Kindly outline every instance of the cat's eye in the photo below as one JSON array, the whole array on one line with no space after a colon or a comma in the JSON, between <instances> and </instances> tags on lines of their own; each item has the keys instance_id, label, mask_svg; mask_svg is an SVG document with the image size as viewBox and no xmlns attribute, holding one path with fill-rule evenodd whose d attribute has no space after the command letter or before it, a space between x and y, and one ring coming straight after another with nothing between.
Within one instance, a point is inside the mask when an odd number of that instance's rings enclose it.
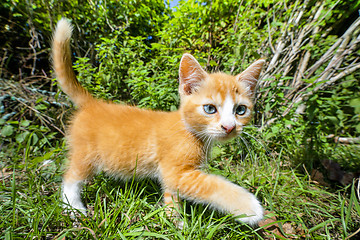
<instances>
[{"instance_id":1,"label":"cat's eye","mask_svg":"<svg viewBox=\"0 0 360 240\"><path fill-rule=\"evenodd\" d=\"M203 105L203 107L204 111L208 114L213 114L217 112L217 110L215 106L210 104L206 104L208 105Z\"/></svg>"},{"instance_id":2,"label":"cat's eye","mask_svg":"<svg viewBox=\"0 0 360 240\"><path fill-rule=\"evenodd\" d=\"M246 113L247 107L244 105L240 105L236 108L235 113L238 115L244 115Z\"/></svg>"}]
</instances>

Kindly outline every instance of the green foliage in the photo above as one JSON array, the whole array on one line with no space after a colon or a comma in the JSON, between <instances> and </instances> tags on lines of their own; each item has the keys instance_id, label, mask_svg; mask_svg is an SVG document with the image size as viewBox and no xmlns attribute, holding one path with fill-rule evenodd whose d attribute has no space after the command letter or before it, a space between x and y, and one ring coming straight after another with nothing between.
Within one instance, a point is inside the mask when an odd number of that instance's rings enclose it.
<instances>
[{"instance_id":1,"label":"green foliage","mask_svg":"<svg viewBox=\"0 0 360 240\"><path fill-rule=\"evenodd\" d=\"M86 55L93 61L95 58L95 52L93 46L101 39L111 39L115 31L124 32L131 36L142 37L154 36L153 40L148 41L147 45L156 40L156 34L162 27L164 21L170 11L165 5L162 0L148 0L144 1L128 0L120 1L114 0L100 1L102 0L89 1L85 0L67 1L48 1L40 0L28 1L18 0L14 1L6 0L0 4L0 11L4 17L0 18L2 28L0 38L2 55L6 61L1 66L0 77L11 77L18 73L18 68L21 68L22 77L26 77L35 73L41 74L42 70L49 72L48 50L53 28L61 16L71 19L77 31L75 31L75 51L78 58ZM30 70L28 65L31 65Z\"/></svg>"},{"instance_id":2,"label":"green foliage","mask_svg":"<svg viewBox=\"0 0 360 240\"><path fill-rule=\"evenodd\" d=\"M147 46L144 38L131 36L126 32L119 31L114 33L114 37L110 39L102 38L100 43L95 47L98 53L96 59L100 66L96 69L91 66L88 58L79 58L75 63L74 68L79 72L78 77L85 87L94 93L97 97L114 100L126 101L130 101L142 107L149 107L154 109L173 110L178 106L177 85L177 71L171 70L176 68L181 56L179 53L173 58L165 55L171 51L163 45L158 43ZM122 40L118 41L121 36Z\"/></svg>"},{"instance_id":3,"label":"green foliage","mask_svg":"<svg viewBox=\"0 0 360 240\"><path fill-rule=\"evenodd\" d=\"M17 152L21 152L23 149L27 149L29 151L41 151L47 144L47 147L51 146L50 141L54 140L58 132L54 132L47 128L43 126L35 125L31 124L31 122L27 120L23 120L19 122L17 121L10 121L6 122L2 120L0 123L1 129L1 135L5 144L11 144L9 145L16 144L17 146ZM30 152L26 152L27 156Z\"/></svg>"},{"instance_id":4,"label":"green foliage","mask_svg":"<svg viewBox=\"0 0 360 240\"><path fill-rule=\"evenodd\" d=\"M182 1L165 27L162 32L162 38L171 47L182 47L193 54L208 71L215 70L234 71L241 72L239 71L249 64L248 58L257 58L263 54L255 47L266 38L262 33L263 29L257 28L258 21L266 15L266 9L256 8L251 8L249 3L241 6L239 1L192 1ZM248 10L252 12L245 12Z\"/></svg>"},{"instance_id":5,"label":"green foliage","mask_svg":"<svg viewBox=\"0 0 360 240\"><path fill-rule=\"evenodd\" d=\"M316 95L312 96L309 100L309 106L307 110L308 120L318 124L321 131L327 134L345 135L352 136L360 134L360 121L359 123L360 115L360 87L358 84L358 80L353 76L351 76L339 85L334 88L327 91L323 91Z\"/></svg>"}]
</instances>

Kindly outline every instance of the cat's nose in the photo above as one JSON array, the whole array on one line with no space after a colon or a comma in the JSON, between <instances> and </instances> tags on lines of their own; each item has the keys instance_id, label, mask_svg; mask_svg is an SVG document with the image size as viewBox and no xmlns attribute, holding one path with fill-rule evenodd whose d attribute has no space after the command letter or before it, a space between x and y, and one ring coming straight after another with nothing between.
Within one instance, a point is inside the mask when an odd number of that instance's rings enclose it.
<instances>
[{"instance_id":1,"label":"cat's nose","mask_svg":"<svg viewBox=\"0 0 360 240\"><path fill-rule=\"evenodd\" d=\"M228 134L229 134L235 129L235 125L226 126L222 125L221 124L221 128Z\"/></svg>"}]
</instances>

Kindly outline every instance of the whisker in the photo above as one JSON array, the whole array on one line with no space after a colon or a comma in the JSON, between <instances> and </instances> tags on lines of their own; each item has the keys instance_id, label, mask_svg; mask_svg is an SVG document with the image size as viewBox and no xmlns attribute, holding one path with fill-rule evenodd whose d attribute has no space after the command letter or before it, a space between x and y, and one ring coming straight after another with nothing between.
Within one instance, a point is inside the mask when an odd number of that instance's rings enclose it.
<instances>
[{"instance_id":1,"label":"whisker","mask_svg":"<svg viewBox=\"0 0 360 240\"><path fill-rule=\"evenodd\" d=\"M211 153L210 150L211 152L212 142L213 144L213 139L211 135L209 135L207 139L207 144L205 146L205 151L206 151L205 153L207 157L208 158Z\"/></svg>"},{"instance_id":2,"label":"whisker","mask_svg":"<svg viewBox=\"0 0 360 240\"><path fill-rule=\"evenodd\" d=\"M194 135L197 137L197 141L201 141L203 144L203 148L202 148L204 156L204 161L207 161L208 157L208 155L210 152L212 143L212 139L211 134L209 134L207 130L203 130L193 133L189 132L188 135L189 135L188 137L190 138L190 135ZM194 145L196 145L196 143L191 143Z\"/></svg>"},{"instance_id":3,"label":"whisker","mask_svg":"<svg viewBox=\"0 0 360 240\"><path fill-rule=\"evenodd\" d=\"M263 147L266 152L266 154L269 154L270 152L266 145L263 143L258 139L252 135L244 131L241 132L255 140L257 142Z\"/></svg>"},{"instance_id":4,"label":"whisker","mask_svg":"<svg viewBox=\"0 0 360 240\"><path fill-rule=\"evenodd\" d=\"M248 152L248 153L250 156L251 161L254 161L254 157L253 156L252 151L250 151L249 143L246 139L241 136L238 137L241 139L245 146Z\"/></svg>"}]
</instances>

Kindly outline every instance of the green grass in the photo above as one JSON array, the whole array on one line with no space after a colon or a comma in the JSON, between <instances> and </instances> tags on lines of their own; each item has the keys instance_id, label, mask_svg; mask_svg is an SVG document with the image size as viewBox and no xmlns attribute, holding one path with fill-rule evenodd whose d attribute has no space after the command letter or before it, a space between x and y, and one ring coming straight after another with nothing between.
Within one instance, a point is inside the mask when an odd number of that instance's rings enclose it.
<instances>
[{"instance_id":1,"label":"green grass","mask_svg":"<svg viewBox=\"0 0 360 240\"><path fill-rule=\"evenodd\" d=\"M60 198L61 177L66 156L63 141L59 142L53 146L37 149L29 143L15 149L15 144L11 143L1 151L0 218L1 239L65 239L127 239L267 239L272 237L283 238L342 239L350 236L360 228L360 214L358 185L353 184L346 187L326 188L311 180L310 176L289 163L284 151L268 152L257 142L250 139L244 148L239 141L215 147L213 158L204 171L222 175L253 192L260 199L268 213L267 217L273 219L258 227L252 228L246 225L235 222L233 216L227 216L212 210L205 206L185 201L183 209L179 212L184 225L183 229L177 228L174 220L167 217L161 202L162 194L158 183L148 180L121 182L101 174L88 181L84 188L83 199L89 210L89 216L85 217L78 214L75 217L64 212Z\"/></svg>"}]
</instances>

